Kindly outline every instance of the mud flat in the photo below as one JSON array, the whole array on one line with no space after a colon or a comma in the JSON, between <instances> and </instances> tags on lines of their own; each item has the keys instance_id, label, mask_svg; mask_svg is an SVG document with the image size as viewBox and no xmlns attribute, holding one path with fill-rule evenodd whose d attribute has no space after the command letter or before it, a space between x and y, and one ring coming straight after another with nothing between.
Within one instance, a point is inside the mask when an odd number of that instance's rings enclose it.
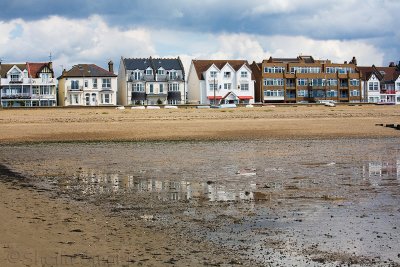
<instances>
[{"instance_id":1,"label":"mud flat","mask_svg":"<svg viewBox=\"0 0 400 267\"><path fill-rule=\"evenodd\" d=\"M2 221L0 225L0 266L235 266L399 266L400 214L399 206L400 158L399 131L379 124L399 123L400 108L395 106L339 106L332 108L320 106L290 106L227 110L132 110L96 109L0 110L0 210Z\"/></svg>"},{"instance_id":2,"label":"mud flat","mask_svg":"<svg viewBox=\"0 0 400 267\"><path fill-rule=\"evenodd\" d=\"M170 263L180 266L202 266L206 265L229 266L400 266L399 250L400 228L400 144L395 137L384 138L286 139L257 140L118 142L6 144L1 147L3 164L25 178L23 183L9 182L1 185L2 195L1 213L6 214L3 232L9 233L1 237L0 256L7 258L10 253L25 251L47 256L62 255L80 261L95 259L100 255L107 255L112 260L118 255L125 265L165 266ZM20 178L3 168L3 180L9 177Z\"/></svg>"}]
</instances>

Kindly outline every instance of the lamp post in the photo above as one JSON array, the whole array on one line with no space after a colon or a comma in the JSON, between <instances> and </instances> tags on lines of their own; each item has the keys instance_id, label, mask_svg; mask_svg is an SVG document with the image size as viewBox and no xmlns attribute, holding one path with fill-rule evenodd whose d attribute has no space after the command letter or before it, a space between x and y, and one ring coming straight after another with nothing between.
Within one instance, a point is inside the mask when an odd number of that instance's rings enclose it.
<instances>
[{"instance_id":1,"label":"lamp post","mask_svg":"<svg viewBox=\"0 0 400 267\"><path fill-rule=\"evenodd\" d=\"M214 97L214 102L213 103L216 108L216 88L215 77L215 73L214 75L214 81L213 85Z\"/></svg>"}]
</instances>

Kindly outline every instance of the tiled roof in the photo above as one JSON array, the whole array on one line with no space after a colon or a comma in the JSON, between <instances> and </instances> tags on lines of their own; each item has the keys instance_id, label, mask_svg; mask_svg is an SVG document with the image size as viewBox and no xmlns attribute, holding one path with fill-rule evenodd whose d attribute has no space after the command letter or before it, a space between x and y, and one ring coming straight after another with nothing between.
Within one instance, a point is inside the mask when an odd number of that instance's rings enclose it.
<instances>
[{"instance_id":1,"label":"tiled roof","mask_svg":"<svg viewBox=\"0 0 400 267\"><path fill-rule=\"evenodd\" d=\"M227 63L236 71L237 71L244 65L245 65L250 69L251 69L249 63L245 60L193 60L192 62L194 66L197 73L199 79L201 80L205 79L202 76L203 72L207 70L214 64L218 69L222 69Z\"/></svg>"},{"instance_id":2,"label":"tiled roof","mask_svg":"<svg viewBox=\"0 0 400 267\"><path fill-rule=\"evenodd\" d=\"M94 64L79 64L74 66L69 70L62 73L62 75L57 79L61 79L67 77L116 77L118 76L113 73L108 71Z\"/></svg>"},{"instance_id":3,"label":"tiled roof","mask_svg":"<svg viewBox=\"0 0 400 267\"><path fill-rule=\"evenodd\" d=\"M29 77L36 78L40 77L39 76L39 74L43 68L48 67L54 75L53 69L52 68L51 63L33 63L27 62L28 73Z\"/></svg>"},{"instance_id":4,"label":"tiled roof","mask_svg":"<svg viewBox=\"0 0 400 267\"><path fill-rule=\"evenodd\" d=\"M392 81L396 80L399 75L399 73L396 69L396 67L377 67L373 65L374 66L359 66L357 67L360 71L362 75L362 80L369 80L372 74L375 74L380 81Z\"/></svg>"},{"instance_id":5,"label":"tiled roof","mask_svg":"<svg viewBox=\"0 0 400 267\"><path fill-rule=\"evenodd\" d=\"M22 64L1 64L0 67L0 75L3 79L4 78L7 76L7 72L13 67L16 66L22 71L24 71L26 68L26 64L24 63Z\"/></svg>"},{"instance_id":6,"label":"tiled roof","mask_svg":"<svg viewBox=\"0 0 400 267\"><path fill-rule=\"evenodd\" d=\"M169 58L165 59L161 58L155 58L149 57L151 58L125 58L123 59L126 70L144 70L148 68L149 67L156 71L158 69L161 67L166 70L180 70L184 71L182 63L179 57L175 59L176 58Z\"/></svg>"}]
</instances>

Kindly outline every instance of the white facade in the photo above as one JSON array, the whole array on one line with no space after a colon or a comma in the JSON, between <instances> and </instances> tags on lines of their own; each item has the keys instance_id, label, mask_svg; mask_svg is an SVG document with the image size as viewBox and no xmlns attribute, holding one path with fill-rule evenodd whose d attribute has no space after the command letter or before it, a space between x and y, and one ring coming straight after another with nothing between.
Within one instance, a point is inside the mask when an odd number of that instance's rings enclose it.
<instances>
[{"instance_id":1,"label":"white facade","mask_svg":"<svg viewBox=\"0 0 400 267\"><path fill-rule=\"evenodd\" d=\"M41 67L34 76L28 72L29 64L18 64L14 65L1 77L0 84L0 93L1 103L3 107L30 106L56 106L57 103L56 98L56 80L53 76L53 71L49 68L52 64L31 63L34 65L39 65ZM7 68L7 65L3 65L2 68ZM27 68L22 68L23 65Z\"/></svg>"},{"instance_id":2,"label":"white facade","mask_svg":"<svg viewBox=\"0 0 400 267\"><path fill-rule=\"evenodd\" d=\"M235 70L227 61L220 70L214 63L208 69L201 73L202 79L199 79L196 70L196 65L192 62L189 73L188 84L188 98L190 103L203 104L222 104L233 103L237 104L241 103L245 103L249 104L254 103L254 80L252 80L252 72L250 68L247 64L243 64L239 69ZM214 95L216 100L214 102Z\"/></svg>"},{"instance_id":3,"label":"white facade","mask_svg":"<svg viewBox=\"0 0 400 267\"><path fill-rule=\"evenodd\" d=\"M64 100L65 106L91 106L112 105L116 105L117 95L116 97L117 83L117 77L91 77L89 78L77 77L75 78L66 78L64 86L64 90L65 94Z\"/></svg>"}]
</instances>

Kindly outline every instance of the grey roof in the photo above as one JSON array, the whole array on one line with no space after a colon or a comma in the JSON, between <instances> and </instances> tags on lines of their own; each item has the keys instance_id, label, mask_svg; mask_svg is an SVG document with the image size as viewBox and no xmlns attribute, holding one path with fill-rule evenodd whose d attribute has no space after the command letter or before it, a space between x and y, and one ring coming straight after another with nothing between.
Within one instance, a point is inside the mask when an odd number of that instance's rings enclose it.
<instances>
[{"instance_id":1,"label":"grey roof","mask_svg":"<svg viewBox=\"0 0 400 267\"><path fill-rule=\"evenodd\" d=\"M155 71L161 67L166 70L180 70L184 71L182 63L179 57L175 59L171 58L164 59L162 58L155 58L149 57L151 58L127 58L123 59L126 70L144 70L150 67Z\"/></svg>"},{"instance_id":2,"label":"grey roof","mask_svg":"<svg viewBox=\"0 0 400 267\"><path fill-rule=\"evenodd\" d=\"M94 64L80 64L73 66L70 70L63 72L61 76L57 78L60 79L66 77L116 77L118 76L113 73L108 71Z\"/></svg>"}]
</instances>

